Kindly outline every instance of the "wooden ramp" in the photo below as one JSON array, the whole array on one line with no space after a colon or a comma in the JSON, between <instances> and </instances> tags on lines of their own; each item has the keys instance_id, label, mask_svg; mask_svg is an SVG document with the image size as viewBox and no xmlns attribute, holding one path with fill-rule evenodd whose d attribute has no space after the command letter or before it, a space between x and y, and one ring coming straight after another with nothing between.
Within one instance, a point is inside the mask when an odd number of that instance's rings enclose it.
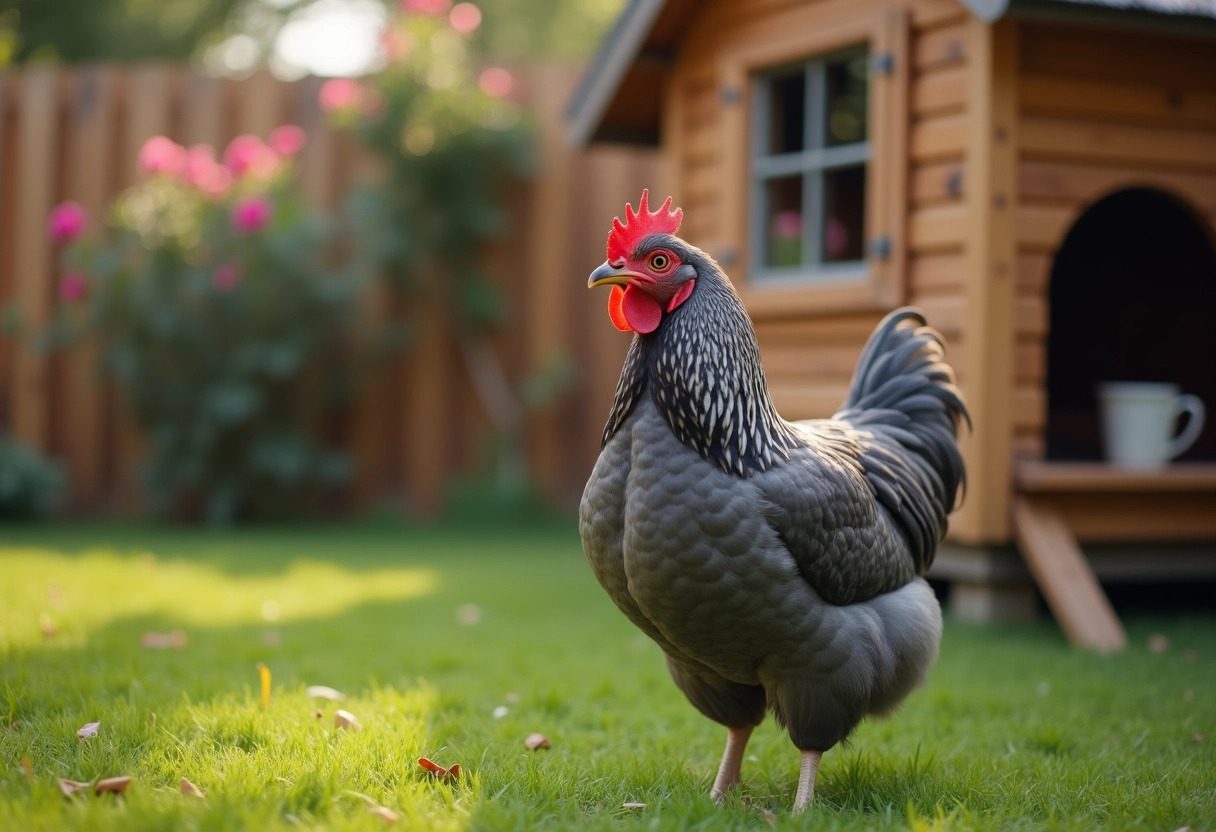
<instances>
[{"instance_id":1,"label":"wooden ramp","mask_svg":"<svg viewBox=\"0 0 1216 832\"><path fill-rule=\"evenodd\" d=\"M1022 460L1015 466L1016 492L1013 507L1014 535L1022 554L1058 621L1073 644L1102 651L1120 650L1126 641L1122 628L1078 542L1154 542L1216 540L1216 463L1176 463L1150 471L1119 468L1097 462L1051 462Z\"/></svg>"},{"instance_id":2,"label":"wooden ramp","mask_svg":"<svg viewBox=\"0 0 1216 832\"><path fill-rule=\"evenodd\" d=\"M1123 628L1072 533L1061 515L1040 499L1018 495L1013 502L1014 531L1018 546L1054 615L1073 644L1103 652L1118 651L1126 645L1126 638Z\"/></svg>"}]
</instances>

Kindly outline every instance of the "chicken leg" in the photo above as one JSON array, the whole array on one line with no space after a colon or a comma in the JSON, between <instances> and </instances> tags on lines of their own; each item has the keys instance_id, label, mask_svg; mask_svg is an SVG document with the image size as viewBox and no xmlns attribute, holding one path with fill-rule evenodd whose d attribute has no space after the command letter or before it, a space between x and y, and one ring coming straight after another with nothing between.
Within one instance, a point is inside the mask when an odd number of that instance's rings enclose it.
<instances>
[{"instance_id":1,"label":"chicken leg","mask_svg":"<svg viewBox=\"0 0 1216 832\"><path fill-rule=\"evenodd\" d=\"M822 753L817 751L802 750L801 755L801 765L798 786L792 813L796 816L808 808L814 797L814 787L818 768Z\"/></svg>"},{"instance_id":2,"label":"chicken leg","mask_svg":"<svg viewBox=\"0 0 1216 832\"><path fill-rule=\"evenodd\" d=\"M746 745L754 729L754 725L737 728L728 727L728 736L721 763L711 791L711 796L715 801L720 802L728 789L739 784L741 780L741 764Z\"/></svg>"}]
</instances>

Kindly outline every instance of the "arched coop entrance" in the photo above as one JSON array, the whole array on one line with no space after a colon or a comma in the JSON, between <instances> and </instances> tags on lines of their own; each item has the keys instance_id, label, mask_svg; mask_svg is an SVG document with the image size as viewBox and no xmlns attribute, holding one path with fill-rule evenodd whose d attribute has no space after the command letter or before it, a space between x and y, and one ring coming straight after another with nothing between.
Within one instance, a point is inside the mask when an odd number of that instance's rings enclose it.
<instances>
[{"instance_id":1,"label":"arched coop entrance","mask_svg":"<svg viewBox=\"0 0 1216 832\"><path fill-rule=\"evenodd\" d=\"M1191 464L1140 470L1105 463L1096 385L1107 381L1171 382L1204 400L1216 412L1216 251L1207 223L1179 199L1158 189L1138 187L1119 190L1097 201L1079 216L1057 250L1049 279L1050 330L1047 345L1047 395L1046 460L1021 460L1012 511L1017 544L1054 614L1073 642L1101 650L1120 649L1127 638L1097 579L1191 579L1216 574L1216 560L1209 549L1161 548L1166 545L1216 541L1216 420L1210 418L1197 442L1180 459Z\"/></svg>"},{"instance_id":2,"label":"arched coop entrance","mask_svg":"<svg viewBox=\"0 0 1216 832\"><path fill-rule=\"evenodd\" d=\"M1169 381L1202 398L1211 412L1216 410L1216 252L1211 233L1197 213L1172 195L1152 188L1129 188L1115 192L1092 205L1076 220L1056 254L1050 278L1050 332L1048 340L1046 453L1049 460L1101 460L1101 434L1095 385L1104 381ZM1201 436L1180 460L1216 460L1216 420L1210 416Z\"/></svg>"}]
</instances>

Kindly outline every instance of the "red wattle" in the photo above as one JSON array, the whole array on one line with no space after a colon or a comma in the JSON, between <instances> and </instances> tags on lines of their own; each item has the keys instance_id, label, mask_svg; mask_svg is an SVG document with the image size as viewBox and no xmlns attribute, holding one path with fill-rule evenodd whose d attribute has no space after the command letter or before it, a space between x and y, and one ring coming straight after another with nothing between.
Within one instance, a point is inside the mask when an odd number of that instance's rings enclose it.
<instances>
[{"instance_id":1,"label":"red wattle","mask_svg":"<svg viewBox=\"0 0 1216 832\"><path fill-rule=\"evenodd\" d=\"M626 321L633 331L643 334L653 332L660 325L662 314L662 309L658 301L645 291L631 284L624 293L621 307Z\"/></svg>"},{"instance_id":2,"label":"red wattle","mask_svg":"<svg viewBox=\"0 0 1216 832\"><path fill-rule=\"evenodd\" d=\"M671 299L667 307L667 312L671 313L689 298L695 285L695 279L690 279L684 283Z\"/></svg>"},{"instance_id":3,"label":"red wattle","mask_svg":"<svg viewBox=\"0 0 1216 832\"><path fill-rule=\"evenodd\" d=\"M626 332L631 330L630 326L626 319L622 306L625 292L620 285L612 285L608 303L608 309L610 318L614 326L620 331Z\"/></svg>"}]
</instances>

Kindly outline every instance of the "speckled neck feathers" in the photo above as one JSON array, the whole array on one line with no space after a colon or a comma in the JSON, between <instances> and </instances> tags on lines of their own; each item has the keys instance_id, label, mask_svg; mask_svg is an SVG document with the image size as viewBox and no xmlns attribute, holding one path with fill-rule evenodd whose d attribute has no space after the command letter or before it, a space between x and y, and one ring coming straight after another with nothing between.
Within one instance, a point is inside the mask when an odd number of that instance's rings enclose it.
<instances>
[{"instance_id":1,"label":"speckled neck feathers","mask_svg":"<svg viewBox=\"0 0 1216 832\"><path fill-rule=\"evenodd\" d=\"M788 451L797 444L791 427L778 415L770 399L752 324L736 292L714 262L689 246L689 256L682 259L697 266L697 287L689 301L665 318L656 333L635 336L625 362L603 438L606 445L644 396L650 397L679 441L728 473L743 476L770 468L776 461L788 459Z\"/></svg>"}]
</instances>

